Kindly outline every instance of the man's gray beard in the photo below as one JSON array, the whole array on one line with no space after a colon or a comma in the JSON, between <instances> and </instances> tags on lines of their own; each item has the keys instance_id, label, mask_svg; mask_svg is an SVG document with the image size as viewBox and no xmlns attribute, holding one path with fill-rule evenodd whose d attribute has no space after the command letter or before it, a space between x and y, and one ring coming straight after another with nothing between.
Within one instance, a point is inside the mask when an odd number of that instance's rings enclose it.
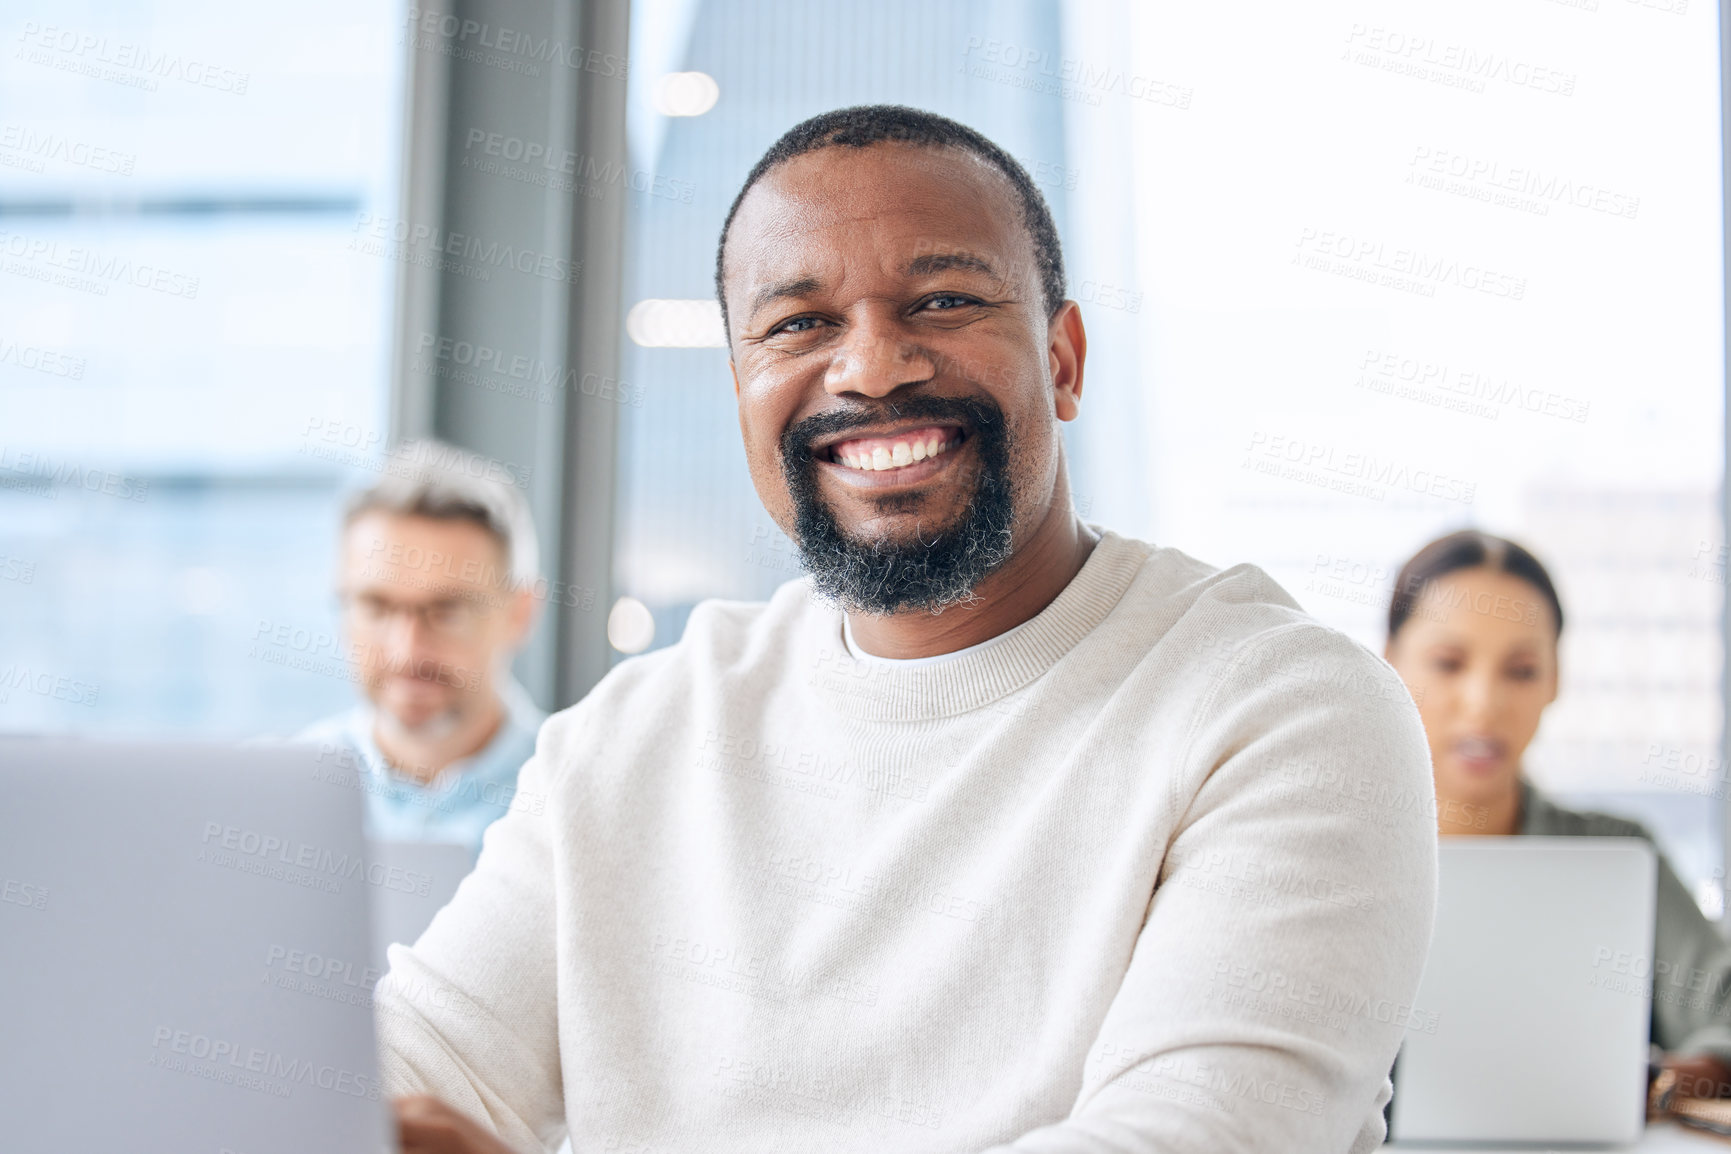
<instances>
[{"instance_id":1,"label":"man's gray beard","mask_svg":"<svg viewBox=\"0 0 1731 1154\"><path fill-rule=\"evenodd\" d=\"M418 725L411 726L404 723L386 708L375 706L375 724L397 739L418 742L433 742L445 740L458 730L464 719L461 709L455 706L439 712Z\"/></svg>"},{"instance_id":2,"label":"man's gray beard","mask_svg":"<svg viewBox=\"0 0 1731 1154\"><path fill-rule=\"evenodd\" d=\"M803 446L810 441L801 437L796 448L783 444L784 475L795 510L795 538L803 568L811 575L814 592L849 611L878 615L917 610L934 612L973 600L976 585L1011 558L1015 506L1010 437L1000 409L986 401L921 398L898 407L898 415L944 417L959 413L967 419L978 465L978 482L960 523L928 540L896 541L858 541L845 536L818 491L815 462Z\"/></svg>"}]
</instances>

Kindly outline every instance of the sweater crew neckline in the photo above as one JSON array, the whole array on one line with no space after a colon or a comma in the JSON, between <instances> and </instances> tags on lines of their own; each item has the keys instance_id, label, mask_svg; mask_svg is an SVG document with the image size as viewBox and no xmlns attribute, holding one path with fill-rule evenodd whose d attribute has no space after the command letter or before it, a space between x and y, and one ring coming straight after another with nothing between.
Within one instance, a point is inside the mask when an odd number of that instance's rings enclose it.
<instances>
[{"instance_id":1,"label":"sweater crew neckline","mask_svg":"<svg viewBox=\"0 0 1731 1154\"><path fill-rule=\"evenodd\" d=\"M1044 610L994 643L976 652L965 651L954 660L904 669L887 663L855 660L839 644L842 610L813 597L807 585L808 610L803 631L812 688L837 712L864 720L913 722L935 720L986 707L1041 677L1106 618L1121 600L1152 551L1150 546L1101 529L1100 539L1079 572Z\"/></svg>"}]
</instances>

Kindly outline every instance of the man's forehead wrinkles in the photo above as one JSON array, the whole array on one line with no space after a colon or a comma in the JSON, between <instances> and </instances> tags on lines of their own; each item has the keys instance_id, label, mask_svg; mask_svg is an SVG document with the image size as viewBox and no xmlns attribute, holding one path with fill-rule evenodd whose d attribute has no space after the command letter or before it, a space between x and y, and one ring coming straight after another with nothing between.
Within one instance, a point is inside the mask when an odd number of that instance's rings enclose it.
<instances>
[{"instance_id":1,"label":"man's forehead wrinkles","mask_svg":"<svg viewBox=\"0 0 1731 1154\"><path fill-rule=\"evenodd\" d=\"M972 201L958 214L958 201L948 189L939 201L906 195L901 191L849 187L838 190L800 186L759 186L766 193L752 208L746 231L758 234L749 242L755 247L797 244L823 234L857 238L864 236L895 238L918 236L929 249L932 235L953 236L954 249L982 248L1000 227L983 203Z\"/></svg>"},{"instance_id":2,"label":"man's forehead wrinkles","mask_svg":"<svg viewBox=\"0 0 1731 1154\"><path fill-rule=\"evenodd\" d=\"M896 223L906 215L909 206L895 201L885 201L882 195L850 185L832 188L772 185L767 183L757 187L764 193L752 206L753 226L763 234L762 239L790 240L798 235L835 230L854 231L885 220Z\"/></svg>"}]
</instances>

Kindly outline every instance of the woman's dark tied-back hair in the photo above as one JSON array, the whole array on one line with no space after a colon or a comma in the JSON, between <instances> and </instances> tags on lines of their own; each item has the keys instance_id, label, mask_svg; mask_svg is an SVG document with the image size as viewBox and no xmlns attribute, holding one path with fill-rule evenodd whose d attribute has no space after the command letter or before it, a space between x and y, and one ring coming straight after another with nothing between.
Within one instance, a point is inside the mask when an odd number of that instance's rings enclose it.
<instances>
[{"instance_id":1,"label":"woman's dark tied-back hair","mask_svg":"<svg viewBox=\"0 0 1731 1154\"><path fill-rule=\"evenodd\" d=\"M1532 553L1514 541L1473 530L1463 530L1433 541L1420 550L1403 566L1397 578L1389 609L1388 639L1392 640L1418 606L1427 588L1436 581L1453 572L1483 567L1519 578L1534 587L1551 610L1558 635L1562 632L1564 616L1560 600L1548 572Z\"/></svg>"}]
</instances>

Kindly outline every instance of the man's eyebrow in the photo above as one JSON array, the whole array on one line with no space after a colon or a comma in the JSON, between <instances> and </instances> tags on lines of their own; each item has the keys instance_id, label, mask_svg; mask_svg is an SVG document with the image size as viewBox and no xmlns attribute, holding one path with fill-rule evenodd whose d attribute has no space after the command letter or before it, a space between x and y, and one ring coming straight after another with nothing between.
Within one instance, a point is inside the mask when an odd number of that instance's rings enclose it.
<instances>
[{"instance_id":1,"label":"man's eyebrow","mask_svg":"<svg viewBox=\"0 0 1731 1154\"><path fill-rule=\"evenodd\" d=\"M905 266L905 272L910 275L922 275L951 270L960 270L980 272L994 279L999 278L996 269L982 257L964 252L926 254L915 258Z\"/></svg>"},{"instance_id":2,"label":"man's eyebrow","mask_svg":"<svg viewBox=\"0 0 1731 1154\"><path fill-rule=\"evenodd\" d=\"M751 299L748 316L753 316L766 305L776 300L808 295L821 287L818 278L809 275L800 278L769 285L757 292Z\"/></svg>"}]
</instances>

